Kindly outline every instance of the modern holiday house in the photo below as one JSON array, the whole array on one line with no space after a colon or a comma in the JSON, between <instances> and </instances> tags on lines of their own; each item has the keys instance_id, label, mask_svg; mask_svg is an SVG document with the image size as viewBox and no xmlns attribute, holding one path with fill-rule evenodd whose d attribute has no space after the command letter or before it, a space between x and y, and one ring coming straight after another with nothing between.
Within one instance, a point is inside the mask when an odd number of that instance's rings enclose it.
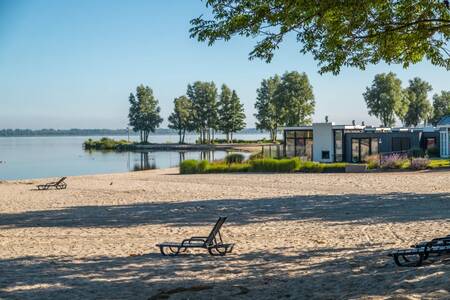
<instances>
[{"instance_id":1,"label":"modern holiday house","mask_svg":"<svg viewBox=\"0 0 450 300\"><path fill-rule=\"evenodd\" d=\"M323 123L314 123L308 126L288 127L282 128L284 141L283 148L284 155L288 157L299 157L305 160L310 160L320 162L364 162L369 155L378 154L404 152L414 148L420 148L425 151L434 152L442 157L449 157L449 148L450 140L449 136L450 126L450 116L446 116L438 123L436 127L408 128L386 128L361 125L338 125L329 122Z\"/></svg>"}]
</instances>

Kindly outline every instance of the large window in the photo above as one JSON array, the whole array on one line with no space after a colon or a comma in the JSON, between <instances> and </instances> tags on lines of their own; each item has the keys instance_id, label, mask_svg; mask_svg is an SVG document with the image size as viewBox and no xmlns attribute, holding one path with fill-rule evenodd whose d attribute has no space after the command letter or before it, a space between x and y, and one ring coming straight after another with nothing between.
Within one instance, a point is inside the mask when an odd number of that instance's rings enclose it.
<instances>
[{"instance_id":1,"label":"large window","mask_svg":"<svg viewBox=\"0 0 450 300\"><path fill-rule=\"evenodd\" d=\"M285 152L286 150L286 156L291 157L295 156L295 148L296 150L295 143L295 139L293 138L286 138L286 147Z\"/></svg>"},{"instance_id":2,"label":"large window","mask_svg":"<svg viewBox=\"0 0 450 300\"><path fill-rule=\"evenodd\" d=\"M392 140L392 150L393 152L397 152L406 151L410 149L410 138L408 137L393 137Z\"/></svg>"},{"instance_id":3,"label":"large window","mask_svg":"<svg viewBox=\"0 0 450 300\"><path fill-rule=\"evenodd\" d=\"M359 139L352 139L352 162L358 162L360 161L359 148L360 150L359 143Z\"/></svg>"},{"instance_id":4,"label":"large window","mask_svg":"<svg viewBox=\"0 0 450 300\"><path fill-rule=\"evenodd\" d=\"M311 160L312 158L313 135L312 130L291 130L286 132L286 156L291 157L297 156L305 160Z\"/></svg>"},{"instance_id":5,"label":"large window","mask_svg":"<svg viewBox=\"0 0 450 300\"><path fill-rule=\"evenodd\" d=\"M379 139L377 138L371 138L371 154L378 154L379 152Z\"/></svg>"},{"instance_id":6,"label":"large window","mask_svg":"<svg viewBox=\"0 0 450 300\"><path fill-rule=\"evenodd\" d=\"M368 156L373 154L377 154L379 152L378 147L379 143L379 139L377 138L353 138L352 141L352 162L362 162L366 161Z\"/></svg>"}]
</instances>

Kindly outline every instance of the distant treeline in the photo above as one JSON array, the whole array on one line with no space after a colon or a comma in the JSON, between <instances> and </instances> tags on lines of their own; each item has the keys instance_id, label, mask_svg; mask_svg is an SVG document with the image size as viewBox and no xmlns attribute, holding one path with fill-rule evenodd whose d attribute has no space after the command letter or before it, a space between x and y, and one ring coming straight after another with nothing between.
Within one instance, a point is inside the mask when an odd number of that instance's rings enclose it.
<instances>
[{"instance_id":1,"label":"distant treeline","mask_svg":"<svg viewBox=\"0 0 450 300\"><path fill-rule=\"evenodd\" d=\"M123 135L127 135L128 133L126 129L40 129L36 130L28 129L0 129L0 137L16 137L45 136L106 136ZM161 128L155 129L155 135L177 134L176 130ZM262 132L253 128L241 130L239 133L245 133L252 134L258 133ZM133 135L134 136L139 134L131 130L130 130L130 136Z\"/></svg>"}]
</instances>

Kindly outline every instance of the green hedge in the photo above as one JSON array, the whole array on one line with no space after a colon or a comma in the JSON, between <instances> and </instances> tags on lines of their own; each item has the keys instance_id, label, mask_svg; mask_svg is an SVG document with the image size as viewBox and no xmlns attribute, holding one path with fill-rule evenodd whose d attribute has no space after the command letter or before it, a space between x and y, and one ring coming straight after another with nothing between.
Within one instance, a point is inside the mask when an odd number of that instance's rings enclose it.
<instances>
[{"instance_id":1,"label":"green hedge","mask_svg":"<svg viewBox=\"0 0 450 300\"><path fill-rule=\"evenodd\" d=\"M300 168L301 162L299 158L285 159L279 159L268 158L264 159L255 159L250 161L251 171L258 172L292 172L296 171Z\"/></svg>"},{"instance_id":2,"label":"green hedge","mask_svg":"<svg viewBox=\"0 0 450 300\"><path fill-rule=\"evenodd\" d=\"M302 161L298 158L284 159L278 159L267 158L263 159L255 159L239 163L215 162L188 160L183 161L180 165L180 174L210 173L246 172L278 172L282 173L293 172L306 172L310 173L333 172L345 172L346 163L337 163L325 164L314 162L306 162Z\"/></svg>"},{"instance_id":3,"label":"green hedge","mask_svg":"<svg viewBox=\"0 0 450 300\"><path fill-rule=\"evenodd\" d=\"M236 164L229 164L222 162L215 162L211 163L205 160L200 161L196 160L184 160L180 165L180 174L193 174L212 173L216 173L239 172L249 172L250 165L246 163Z\"/></svg>"}]
</instances>

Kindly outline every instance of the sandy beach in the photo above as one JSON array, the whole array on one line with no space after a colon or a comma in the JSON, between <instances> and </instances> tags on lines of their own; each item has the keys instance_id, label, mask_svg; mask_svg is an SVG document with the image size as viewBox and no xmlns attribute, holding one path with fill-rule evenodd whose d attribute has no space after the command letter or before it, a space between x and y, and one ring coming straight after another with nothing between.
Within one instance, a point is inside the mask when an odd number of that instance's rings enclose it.
<instances>
[{"instance_id":1,"label":"sandy beach","mask_svg":"<svg viewBox=\"0 0 450 300\"><path fill-rule=\"evenodd\" d=\"M353 174L263 174L179 175L175 169L118 174L69 177L67 191L37 191L34 186L50 179L0 182L0 298L9 299L330 299L450 299L450 267L445 257L418 268L398 268L386 254L392 249L407 247L413 243L450 233L450 171ZM212 257L200 250L176 257L162 257L154 244L164 241L177 241L192 235L206 235L219 215L227 215L229 219L222 229L225 241L237 244L233 253L224 257Z\"/></svg>"}]
</instances>

